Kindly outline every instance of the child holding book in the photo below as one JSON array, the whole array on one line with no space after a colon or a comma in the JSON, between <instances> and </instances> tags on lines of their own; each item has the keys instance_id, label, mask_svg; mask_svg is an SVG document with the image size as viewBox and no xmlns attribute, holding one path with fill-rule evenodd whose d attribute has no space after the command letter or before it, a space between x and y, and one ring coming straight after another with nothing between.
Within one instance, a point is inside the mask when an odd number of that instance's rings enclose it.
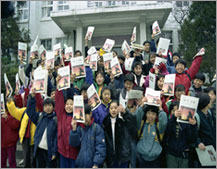
<instances>
[{"instance_id":1,"label":"child holding book","mask_svg":"<svg viewBox=\"0 0 217 169\"><path fill-rule=\"evenodd\" d=\"M99 96L100 97L101 96L101 92L102 88L106 86L105 82L104 84L105 78L104 73L101 71L97 71L99 72L96 72L94 85Z\"/></svg>"},{"instance_id":2,"label":"child holding book","mask_svg":"<svg viewBox=\"0 0 217 169\"><path fill-rule=\"evenodd\" d=\"M72 130L70 131L69 142L72 147L79 147L80 145L80 148L78 156L76 160L76 167L81 168L96 168L101 167L104 161L106 154L106 148L104 132L100 125L94 123L94 119L92 117L91 107L90 106L86 104L85 107L85 124L78 126L76 120L72 119L71 126L72 126Z\"/></svg>"}]
</instances>

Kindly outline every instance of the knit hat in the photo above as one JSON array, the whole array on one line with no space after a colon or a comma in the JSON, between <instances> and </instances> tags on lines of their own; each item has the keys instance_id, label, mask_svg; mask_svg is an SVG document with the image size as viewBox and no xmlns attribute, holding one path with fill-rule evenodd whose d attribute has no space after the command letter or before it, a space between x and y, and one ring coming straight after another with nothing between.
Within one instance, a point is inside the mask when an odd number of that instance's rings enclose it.
<instances>
[{"instance_id":1,"label":"knit hat","mask_svg":"<svg viewBox=\"0 0 217 169\"><path fill-rule=\"evenodd\" d=\"M201 92L195 95L197 96L195 97L199 98L198 109L201 110L205 108L210 102L210 98L208 94L203 92Z\"/></svg>"},{"instance_id":2,"label":"knit hat","mask_svg":"<svg viewBox=\"0 0 217 169\"><path fill-rule=\"evenodd\" d=\"M184 65L186 68L186 62L182 59L178 59L175 63L175 68L177 64L180 63Z\"/></svg>"}]
</instances>

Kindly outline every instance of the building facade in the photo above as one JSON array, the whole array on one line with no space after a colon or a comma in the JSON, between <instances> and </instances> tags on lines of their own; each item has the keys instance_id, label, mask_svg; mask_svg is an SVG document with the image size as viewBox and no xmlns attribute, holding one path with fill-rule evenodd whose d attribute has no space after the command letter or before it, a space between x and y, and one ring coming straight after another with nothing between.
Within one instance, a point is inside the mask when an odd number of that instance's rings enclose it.
<instances>
[{"instance_id":1,"label":"building facade","mask_svg":"<svg viewBox=\"0 0 217 169\"><path fill-rule=\"evenodd\" d=\"M16 13L20 16L19 25L20 28L30 29L30 36L33 42L38 34L39 40L38 45L43 44L48 51L53 49L53 45L54 45L60 42L74 48L74 50L80 50L84 53L84 39L88 26L94 26L95 28L92 39L89 43L89 46L102 47L107 37L108 38L115 40L115 44L114 49L121 53L121 46L124 40L130 41L134 25L137 29L136 43L142 44L146 40L150 40L152 31L151 30L152 23L157 20L162 32L162 36L171 40L170 49L175 52L178 50L179 38L179 31L180 27L172 15L172 11L177 8L181 8L190 4L185 1L173 1L175 2L167 1L25 1L21 3L18 0L15 4L16 8Z\"/></svg>"}]
</instances>

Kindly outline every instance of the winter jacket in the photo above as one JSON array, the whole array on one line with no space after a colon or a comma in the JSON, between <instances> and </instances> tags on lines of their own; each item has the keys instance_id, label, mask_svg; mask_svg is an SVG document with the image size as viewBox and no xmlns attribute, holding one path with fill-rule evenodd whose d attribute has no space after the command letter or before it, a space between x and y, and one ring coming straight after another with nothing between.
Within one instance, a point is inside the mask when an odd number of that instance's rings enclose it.
<instances>
[{"instance_id":1,"label":"winter jacket","mask_svg":"<svg viewBox=\"0 0 217 169\"><path fill-rule=\"evenodd\" d=\"M76 164L78 168L91 168L95 165L99 167L102 165L106 156L106 148L104 132L100 125L93 123L94 119L93 118L90 126L78 126L76 130L76 131L71 130L70 132L69 141L70 145L74 147L79 147L80 145L80 150L78 156L76 160Z\"/></svg>"},{"instance_id":2,"label":"winter jacket","mask_svg":"<svg viewBox=\"0 0 217 169\"><path fill-rule=\"evenodd\" d=\"M24 142L23 141L23 139L25 135L27 127L29 121L29 117L26 112L26 107L21 108L17 108L12 100L11 102L7 102L7 106L8 110L11 115L12 116L19 121L20 121L21 124L20 125L19 133L20 143ZM36 125L32 122L31 121L30 128L30 145L33 145L34 143L34 133L35 135Z\"/></svg>"},{"instance_id":3,"label":"winter jacket","mask_svg":"<svg viewBox=\"0 0 217 169\"><path fill-rule=\"evenodd\" d=\"M213 145L216 150L216 120L213 115L213 114L210 115L209 113L207 114L209 118L209 121L206 115L200 110L197 110L197 112L200 118L200 126L198 131L198 135L197 144L198 146L201 142L202 143L206 146L209 145Z\"/></svg>"},{"instance_id":4,"label":"winter jacket","mask_svg":"<svg viewBox=\"0 0 217 169\"><path fill-rule=\"evenodd\" d=\"M16 145L17 142L19 138L19 130L20 122L14 118L8 113L6 112L8 115L8 117L6 118L1 117L1 147L4 148L12 147L12 146Z\"/></svg>"},{"instance_id":5,"label":"winter jacket","mask_svg":"<svg viewBox=\"0 0 217 169\"><path fill-rule=\"evenodd\" d=\"M202 56L197 56L193 61L189 69L184 71L183 73L176 73L175 84L176 87L179 84L181 84L185 86L185 92L187 96L189 89L191 85L191 80L194 79L195 76L199 70L201 62L202 62ZM190 80L188 76L188 74L190 76Z\"/></svg>"},{"instance_id":6,"label":"winter jacket","mask_svg":"<svg viewBox=\"0 0 217 169\"><path fill-rule=\"evenodd\" d=\"M67 158L76 159L78 154L78 149L70 146L69 143L69 136L71 128L71 122L73 115L73 113L66 113L65 108L65 106L63 92L61 91L56 90L55 99L55 110L57 118L57 124L58 128L57 129L58 133L57 137L58 139L57 144L58 142L58 152L62 155Z\"/></svg>"},{"instance_id":7,"label":"winter jacket","mask_svg":"<svg viewBox=\"0 0 217 169\"><path fill-rule=\"evenodd\" d=\"M33 154L35 157L37 149L40 143L45 130L47 127L47 138L48 154L48 158L50 162L51 160L53 155L56 156L57 156L57 124L55 118L56 115L55 112L48 114L44 112L40 113L35 111L36 102L35 98L30 95L27 105L27 107L26 111L29 117L34 124L37 125L34 137L34 150ZM39 121L39 116L42 116L40 120Z\"/></svg>"},{"instance_id":8,"label":"winter jacket","mask_svg":"<svg viewBox=\"0 0 217 169\"><path fill-rule=\"evenodd\" d=\"M157 123L150 123L147 121L145 121L145 123L143 127L143 131L139 140L137 144L137 152L141 154L142 158L146 161L152 161L156 160L159 156L162 150L162 148L159 142L157 135L156 126L158 129L161 141L162 140L164 132L166 128L167 124L167 116L165 112L161 110L162 111L159 111L157 127L156 124ZM144 111L144 107L140 107L136 110L135 114L137 121L137 129L141 131L143 117L147 115L146 114Z\"/></svg>"},{"instance_id":9,"label":"winter jacket","mask_svg":"<svg viewBox=\"0 0 217 169\"><path fill-rule=\"evenodd\" d=\"M164 139L165 142L164 142L167 148L167 152L170 154L171 154L176 157L185 158L185 157L183 154L184 151L188 149L189 150L191 144L195 143L195 142L197 138L197 124L193 125L185 123L180 123L176 121L177 119L173 114L171 118L168 122L168 124L165 132Z\"/></svg>"},{"instance_id":10,"label":"winter jacket","mask_svg":"<svg viewBox=\"0 0 217 169\"><path fill-rule=\"evenodd\" d=\"M109 113L105 118L102 125L105 133L106 143L107 150L106 161L108 167L112 167L115 161L118 161L119 165L130 161L131 153L130 133L129 126L130 122L126 120L123 120L127 117L123 117L123 119L119 117L116 118L115 127L115 132L114 130L115 136L115 146L113 144L113 137L112 132L111 117ZM114 146L115 147L115 151L114 148Z\"/></svg>"},{"instance_id":11,"label":"winter jacket","mask_svg":"<svg viewBox=\"0 0 217 169\"><path fill-rule=\"evenodd\" d=\"M201 88L196 89L193 84L189 89L189 94L187 95L192 96L196 97L195 96L195 95L201 92L203 92L206 87L204 86L199 87Z\"/></svg>"},{"instance_id":12,"label":"winter jacket","mask_svg":"<svg viewBox=\"0 0 217 169\"><path fill-rule=\"evenodd\" d=\"M167 69L170 75L171 74L175 74L176 72L175 65L174 64L170 66L171 65L166 64Z\"/></svg>"}]
</instances>

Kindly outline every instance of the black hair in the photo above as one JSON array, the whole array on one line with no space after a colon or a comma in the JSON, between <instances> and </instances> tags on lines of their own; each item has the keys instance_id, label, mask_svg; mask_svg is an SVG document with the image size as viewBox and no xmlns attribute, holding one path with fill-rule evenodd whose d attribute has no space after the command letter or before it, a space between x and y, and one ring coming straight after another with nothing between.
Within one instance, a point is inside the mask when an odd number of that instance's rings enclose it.
<instances>
[{"instance_id":1,"label":"black hair","mask_svg":"<svg viewBox=\"0 0 217 169\"><path fill-rule=\"evenodd\" d=\"M97 74L101 74L105 80L105 75L103 71L99 70L101 71L97 71L95 74L95 78L99 75Z\"/></svg>"},{"instance_id":2,"label":"black hair","mask_svg":"<svg viewBox=\"0 0 217 169\"><path fill-rule=\"evenodd\" d=\"M180 63L184 65L184 67L186 67L186 63L183 59L180 59L176 60L175 64L175 68L177 64Z\"/></svg>"},{"instance_id":3,"label":"black hair","mask_svg":"<svg viewBox=\"0 0 217 169\"><path fill-rule=\"evenodd\" d=\"M53 107L54 109L55 105L55 104L53 100L49 98L46 98L43 102L43 108L46 104L47 105L51 104Z\"/></svg>"},{"instance_id":4,"label":"black hair","mask_svg":"<svg viewBox=\"0 0 217 169\"><path fill-rule=\"evenodd\" d=\"M156 41L156 44L160 43L159 42L159 37Z\"/></svg>"},{"instance_id":5,"label":"black hair","mask_svg":"<svg viewBox=\"0 0 217 169\"><path fill-rule=\"evenodd\" d=\"M213 91L216 96L216 92L215 88L214 88L211 86L204 89L205 94L206 93L210 93L208 92Z\"/></svg>"},{"instance_id":6,"label":"black hair","mask_svg":"<svg viewBox=\"0 0 217 169\"><path fill-rule=\"evenodd\" d=\"M180 58L181 58L179 54L177 53L173 53L172 58L175 56L178 56L180 60Z\"/></svg>"},{"instance_id":7,"label":"black hair","mask_svg":"<svg viewBox=\"0 0 217 169\"><path fill-rule=\"evenodd\" d=\"M130 57L133 58L134 57L134 53L136 53L132 50L131 52L130 50Z\"/></svg>"},{"instance_id":8,"label":"black hair","mask_svg":"<svg viewBox=\"0 0 217 169\"><path fill-rule=\"evenodd\" d=\"M197 93L195 97L199 98L198 109L201 110L205 108L210 102L210 98L208 94L203 92L199 92L201 93Z\"/></svg>"},{"instance_id":9,"label":"black hair","mask_svg":"<svg viewBox=\"0 0 217 169\"><path fill-rule=\"evenodd\" d=\"M82 52L80 50L76 50L74 53L75 56L77 52L78 54L78 51L81 55L82 57Z\"/></svg>"},{"instance_id":10,"label":"black hair","mask_svg":"<svg viewBox=\"0 0 217 169\"><path fill-rule=\"evenodd\" d=\"M67 96L65 97L64 98L64 103L68 102L66 101L69 100L73 100L74 99L73 96Z\"/></svg>"},{"instance_id":11,"label":"black hair","mask_svg":"<svg viewBox=\"0 0 217 169\"><path fill-rule=\"evenodd\" d=\"M62 49L61 53L64 54L65 54L65 49Z\"/></svg>"},{"instance_id":12,"label":"black hair","mask_svg":"<svg viewBox=\"0 0 217 169\"><path fill-rule=\"evenodd\" d=\"M116 50L112 50L112 52L116 53L117 57L118 55L118 54Z\"/></svg>"},{"instance_id":13,"label":"black hair","mask_svg":"<svg viewBox=\"0 0 217 169\"><path fill-rule=\"evenodd\" d=\"M139 61L135 61L132 66L132 71L133 73L136 66L141 66L141 69L143 67L142 64L143 63Z\"/></svg>"},{"instance_id":14,"label":"black hair","mask_svg":"<svg viewBox=\"0 0 217 169\"><path fill-rule=\"evenodd\" d=\"M54 65L56 66L59 66L60 64L60 57L58 57L56 61L55 59Z\"/></svg>"},{"instance_id":15,"label":"black hair","mask_svg":"<svg viewBox=\"0 0 217 169\"><path fill-rule=\"evenodd\" d=\"M130 72L128 75L127 73L124 77L124 82L129 81L133 83L134 83L135 78Z\"/></svg>"},{"instance_id":16,"label":"black hair","mask_svg":"<svg viewBox=\"0 0 217 169\"><path fill-rule=\"evenodd\" d=\"M114 98L113 97L113 93L110 87L106 86L102 88L101 93L100 99L102 99L102 96L105 90L109 90L111 95L111 98L110 99Z\"/></svg>"},{"instance_id":17,"label":"black hair","mask_svg":"<svg viewBox=\"0 0 217 169\"><path fill-rule=\"evenodd\" d=\"M84 82L81 87L80 91L82 92L83 91L87 91L87 90L90 86L88 83Z\"/></svg>"},{"instance_id":18,"label":"black hair","mask_svg":"<svg viewBox=\"0 0 217 169\"><path fill-rule=\"evenodd\" d=\"M55 86L51 89L51 93L54 91L56 91L56 87Z\"/></svg>"},{"instance_id":19,"label":"black hair","mask_svg":"<svg viewBox=\"0 0 217 169\"><path fill-rule=\"evenodd\" d=\"M194 78L195 79L199 79L203 81L204 84L205 80L205 75L202 73L197 73Z\"/></svg>"},{"instance_id":20,"label":"black hair","mask_svg":"<svg viewBox=\"0 0 217 169\"><path fill-rule=\"evenodd\" d=\"M143 42L143 47L146 43L150 43L148 44L151 45L151 42L147 40Z\"/></svg>"},{"instance_id":21,"label":"black hair","mask_svg":"<svg viewBox=\"0 0 217 169\"><path fill-rule=\"evenodd\" d=\"M174 101L173 103L172 101L169 107L169 112L170 114L172 110L175 106L179 106L179 102L178 101Z\"/></svg>"},{"instance_id":22,"label":"black hair","mask_svg":"<svg viewBox=\"0 0 217 169\"><path fill-rule=\"evenodd\" d=\"M146 113L149 111L154 112L158 115L159 111L159 107L151 105L147 105L144 110L145 114Z\"/></svg>"},{"instance_id":23,"label":"black hair","mask_svg":"<svg viewBox=\"0 0 217 169\"><path fill-rule=\"evenodd\" d=\"M37 67L41 64L42 60L41 59L36 62L36 67Z\"/></svg>"},{"instance_id":24,"label":"black hair","mask_svg":"<svg viewBox=\"0 0 217 169\"><path fill-rule=\"evenodd\" d=\"M185 91L185 86L181 84L179 84L175 86L175 92L178 91Z\"/></svg>"},{"instance_id":25,"label":"black hair","mask_svg":"<svg viewBox=\"0 0 217 169\"><path fill-rule=\"evenodd\" d=\"M85 104L84 108L85 114L90 114L91 112L91 106L87 104Z\"/></svg>"},{"instance_id":26,"label":"black hair","mask_svg":"<svg viewBox=\"0 0 217 169\"><path fill-rule=\"evenodd\" d=\"M157 76L156 77L155 90L157 90L157 91L161 90L158 86L157 84L158 80L162 79L160 78L165 78L165 75L160 74Z\"/></svg>"},{"instance_id":27,"label":"black hair","mask_svg":"<svg viewBox=\"0 0 217 169\"><path fill-rule=\"evenodd\" d=\"M112 103L116 103L119 107L119 101L117 100L112 100L110 104L111 105Z\"/></svg>"},{"instance_id":28,"label":"black hair","mask_svg":"<svg viewBox=\"0 0 217 169\"><path fill-rule=\"evenodd\" d=\"M120 59L124 61L125 61L125 57L124 56L119 54L118 57L118 59Z\"/></svg>"}]
</instances>

